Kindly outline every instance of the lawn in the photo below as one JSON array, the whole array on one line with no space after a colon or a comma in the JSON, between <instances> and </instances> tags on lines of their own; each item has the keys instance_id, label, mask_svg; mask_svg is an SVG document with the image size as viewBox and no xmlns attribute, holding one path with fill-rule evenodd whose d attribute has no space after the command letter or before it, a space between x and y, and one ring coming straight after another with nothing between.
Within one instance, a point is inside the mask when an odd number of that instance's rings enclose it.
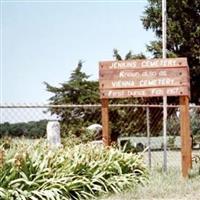
<instances>
[{"instance_id":1,"label":"lawn","mask_svg":"<svg viewBox=\"0 0 200 200\"><path fill-rule=\"evenodd\" d=\"M150 176L150 180L148 184L144 186L139 186L136 190L113 195L108 197L101 198L101 200L123 200L146 199L150 200L163 199L173 199L190 200L188 199L196 200L200 199L200 175L195 174L197 171L195 170L189 179L184 179L180 176L180 172L176 170L172 169L167 174L163 174L162 172L158 170L154 170L152 171Z\"/></svg>"},{"instance_id":2,"label":"lawn","mask_svg":"<svg viewBox=\"0 0 200 200\"><path fill-rule=\"evenodd\" d=\"M150 174L149 183L144 186L141 185L137 187L137 189L132 191L128 191L120 194L112 195L108 197L104 197L100 200L128 200L141 199L146 200L167 199L171 199L190 200L188 199L196 200L200 200L200 178L199 165L193 163L193 168L191 171L189 179L182 178L181 173L181 155L180 151L168 151L167 153L168 169L167 173L163 173L162 171L163 155L163 151L153 151L151 157L152 155L152 168ZM148 154L146 151L144 154L144 160L148 165ZM193 155L199 155L199 150L193 151Z\"/></svg>"}]
</instances>

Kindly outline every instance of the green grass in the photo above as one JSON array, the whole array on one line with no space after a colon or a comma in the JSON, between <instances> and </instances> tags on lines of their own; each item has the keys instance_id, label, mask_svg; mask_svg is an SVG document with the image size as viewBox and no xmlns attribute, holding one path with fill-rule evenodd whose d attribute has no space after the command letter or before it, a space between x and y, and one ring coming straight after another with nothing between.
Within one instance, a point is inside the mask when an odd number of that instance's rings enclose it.
<instances>
[{"instance_id":1,"label":"green grass","mask_svg":"<svg viewBox=\"0 0 200 200\"><path fill-rule=\"evenodd\" d=\"M168 173L164 174L158 170L154 170L152 171L150 176L149 183L144 186L138 186L136 190L132 191L126 192L108 197L101 198L101 200L128 200L141 199L145 200L168 199L174 199L187 200L191 199L196 200L200 199L200 175L197 175L195 170L194 175L193 173L189 179L185 179L181 177L180 171L175 170L171 168Z\"/></svg>"}]
</instances>

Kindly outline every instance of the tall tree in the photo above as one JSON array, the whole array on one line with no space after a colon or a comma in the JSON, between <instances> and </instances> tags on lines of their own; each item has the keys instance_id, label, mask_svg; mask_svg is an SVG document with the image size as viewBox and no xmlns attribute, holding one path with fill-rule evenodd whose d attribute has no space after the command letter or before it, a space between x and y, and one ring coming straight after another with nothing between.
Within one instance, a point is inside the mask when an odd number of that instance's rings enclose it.
<instances>
[{"instance_id":1,"label":"tall tree","mask_svg":"<svg viewBox=\"0 0 200 200\"><path fill-rule=\"evenodd\" d=\"M98 81L92 81L88 80L89 76L82 72L82 68L83 62L79 61L77 66L70 76L69 81L60 84L60 87L55 87L46 82L43 82L46 86L47 91L52 93L53 95L49 100L52 105L76 104L94 104L99 103ZM50 108L51 114L55 114L60 117L62 130L63 135L67 134L70 132L79 136L81 134L81 130L82 126L86 127L92 123L100 123L100 117L95 119L94 117L98 111L95 109L86 109L79 107L75 108L75 107L65 109L55 107L57 108Z\"/></svg>"},{"instance_id":2,"label":"tall tree","mask_svg":"<svg viewBox=\"0 0 200 200\"><path fill-rule=\"evenodd\" d=\"M187 57L189 62L191 79L191 86L192 102L200 103L200 0L167 0L167 51L168 57ZM148 50L153 53L154 57L161 57L161 49L162 25L161 4L161 0L148 0L149 3L144 12L144 16L142 18L143 25L146 30L152 29L155 33L158 40L156 41L152 41L147 47Z\"/></svg>"},{"instance_id":3,"label":"tall tree","mask_svg":"<svg viewBox=\"0 0 200 200\"><path fill-rule=\"evenodd\" d=\"M54 95L49 99L51 104L55 105L60 104L60 105L67 104L87 104L97 103L99 98L98 89L98 82L96 81L90 81L88 80L89 76L82 72L82 66L83 62L79 61L77 66L73 72L72 72L68 82L60 83L61 87L55 87L50 85L49 83L45 82L43 83L46 85L47 91L53 93Z\"/></svg>"}]
</instances>

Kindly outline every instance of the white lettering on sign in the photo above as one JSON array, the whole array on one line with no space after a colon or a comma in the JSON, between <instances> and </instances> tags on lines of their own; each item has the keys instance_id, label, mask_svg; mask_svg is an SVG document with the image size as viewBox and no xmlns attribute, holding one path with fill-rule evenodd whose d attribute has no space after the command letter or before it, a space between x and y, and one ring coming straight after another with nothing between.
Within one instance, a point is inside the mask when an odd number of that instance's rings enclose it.
<instances>
[{"instance_id":1,"label":"white lettering on sign","mask_svg":"<svg viewBox=\"0 0 200 200\"><path fill-rule=\"evenodd\" d=\"M124 71L120 71L119 74L119 78L132 78L140 76L140 73L138 72L132 72L128 71L130 72Z\"/></svg>"},{"instance_id":2,"label":"white lettering on sign","mask_svg":"<svg viewBox=\"0 0 200 200\"><path fill-rule=\"evenodd\" d=\"M177 65L176 60L172 59L160 59L156 60L146 60L142 61L141 66L144 67L158 67L162 66L164 67L175 66Z\"/></svg>"},{"instance_id":3,"label":"white lettering on sign","mask_svg":"<svg viewBox=\"0 0 200 200\"><path fill-rule=\"evenodd\" d=\"M163 90L161 89L152 89L151 91L151 95L154 96L155 95L156 96L163 95Z\"/></svg>"},{"instance_id":4,"label":"white lettering on sign","mask_svg":"<svg viewBox=\"0 0 200 200\"><path fill-rule=\"evenodd\" d=\"M167 71L160 71L159 74L159 76L167 76Z\"/></svg>"},{"instance_id":5,"label":"white lettering on sign","mask_svg":"<svg viewBox=\"0 0 200 200\"><path fill-rule=\"evenodd\" d=\"M154 77L158 76L162 77L163 76L167 76L167 72L166 70L160 71L145 71L141 72L137 71L137 72L126 71L122 70L124 71L120 71L118 75L119 78L131 78L146 77Z\"/></svg>"},{"instance_id":6,"label":"white lettering on sign","mask_svg":"<svg viewBox=\"0 0 200 200\"><path fill-rule=\"evenodd\" d=\"M153 77L157 76L157 72L151 71L146 71L139 73L141 72L136 72L124 71L120 71L118 76L120 77L118 78L133 78L137 77L136 78L141 76L144 77L149 77L149 76Z\"/></svg>"},{"instance_id":7,"label":"white lettering on sign","mask_svg":"<svg viewBox=\"0 0 200 200\"><path fill-rule=\"evenodd\" d=\"M164 78L166 79L160 79L146 80L140 80L139 85L144 87L147 86L153 86L162 85L160 86L168 85L172 85L174 84L174 80L169 78Z\"/></svg>"},{"instance_id":8,"label":"white lettering on sign","mask_svg":"<svg viewBox=\"0 0 200 200\"><path fill-rule=\"evenodd\" d=\"M180 93L180 89L176 87L177 88L167 88L166 90L166 94L171 96L172 95L178 95ZM156 96L159 95L164 95L164 90L162 89L151 89L151 93L154 97L155 94Z\"/></svg>"},{"instance_id":9,"label":"white lettering on sign","mask_svg":"<svg viewBox=\"0 0 200 200\"><path fill-rule=\"evenodd\" d=\"M111 97L120 97L124 96L124 91L115 91L111 90L108 92L108 96Z\"/></svg>"},{"instance_id":10,"label":"white lettering on sign","mask_svg":"<svg viewBox=\"0 0 200 200\"><path fill-rule=\"evenodd\" d=\"M118 80L120 81L112 81L112 86L116 88L119 87L133 87L135 85L134 81L124 81Z\"/></svg>"},{"instance_id":11,"label":"white lettering on sign","mask_svg":"<svg viewBox=\"0 0 200 200\"><path fill-rule=\"evenodd\" d=\"M140 68L149 68L166 67L174 67L178 66L177 60L175 59L146 59L148 60L139 61L135 60L131 61L118 61L112 62L110 66L109 65L109 69L117 69Z\"/></svg>"},{"instance_id":12,"label":"white lettering on sign","mask_svg":"<svg viewBox=\"0 0 200 200\"><path fill-rule=\"evenodd\" d=\"M113 62L111 66L108 68L113 69L120 69L131 68L135 68L137 65L138 64L134 61L128 61L130 62L127 61L125 62Z\"/></svg>"},{"instance_id":13,"label":"white lettering on sign","mask_svg":"<svg viewBox=\"0 0 200 200\"><path fill-rule=\"evenodd\" d=\"M153 77L157 76L157 72L155 71L146 71L142 72L141 76L144 77L149 77L149 76Z\"/></svg>"},{"instance_id":14,"label":"white lettering on sign","mask_svg":"<svg viewBox=\"0 0 200 200\"><path fill-rule=\"evenodd\" d=\"M167 89L167 92L165 92L169 95L177 94L181 91L180 90L179 88L171 88Z\"/></svg>"},{"instance_id":15,"label":"white lettering on sign","mask_svg":"<svg viewBox=\"0 0 200 200\"><path fill-rule=\"evenodd\" d=\"M136 91L138 90L132 91L128 90L127 92L128 96L145 96L145 91L144 90L140 90Z\"/></svg>"},{"instance_id":16,"label":"white lettering on sign","mask_svg":"<svg viewBox=\"0 0 200 200\"><path fill-rule=\"evenodd\" d=\"M102 93L102 94L104 97L115 98L134 97L143 97L158 96L162 96L166 94L166 95L171 96L183 95L185 92L183 88L176 87L173 87L169 88L158 88L134 89L115 90L109 90Z\"/></svg>"}]
</instances>

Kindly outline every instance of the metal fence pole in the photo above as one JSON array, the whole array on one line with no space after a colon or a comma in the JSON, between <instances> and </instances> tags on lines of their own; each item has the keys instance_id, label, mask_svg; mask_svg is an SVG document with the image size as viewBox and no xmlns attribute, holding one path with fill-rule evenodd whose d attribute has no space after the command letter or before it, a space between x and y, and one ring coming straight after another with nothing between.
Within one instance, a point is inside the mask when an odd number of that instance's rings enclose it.
<instances>
[{"instance_id":1,"label":"metal fence pole","mask_svg":"<svg viewBox=\"0 0 200 200\"><path fill-rule=\"evenodd\" d=\"M164 155L163 164L163 171L166 172L167 170L167 96L164 96L163 99L163 151L164 149L163 154L164 154L163 157Z\"/></svg>"},{"instance_id":2,"label":"metal fence pole","mask_svg":"<svg viewBox=\"0 0 200 200\"><path fill-rule=\"evenodd\" d=\"M163 171L166 172L167 170L167 98L166 93L163 97L163 140L164 156ZM164 60L167 56L166 57L167 43L167 24L167 15L166 4L166 0L162 0L162 57Z\"/></svg>"},{"instance_id":3,"label":"metal fence pole","mask_svg":"<svg viewBox=\"0 0 200 200\"><path fill-rule=\"evenodd\" d=\"M146 113L147 127L147 132L148 146L148 160L149 168L151 168L151 145L150 130L150 120L149 111L149 107L146 107Z\"/></svg>"}]
</instances>

